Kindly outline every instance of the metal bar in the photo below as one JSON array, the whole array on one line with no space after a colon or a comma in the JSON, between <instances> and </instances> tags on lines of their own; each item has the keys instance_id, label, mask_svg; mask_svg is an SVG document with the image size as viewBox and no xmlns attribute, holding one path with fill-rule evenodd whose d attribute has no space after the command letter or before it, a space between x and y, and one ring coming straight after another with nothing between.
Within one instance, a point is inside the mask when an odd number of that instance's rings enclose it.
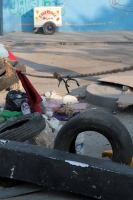
<instances>
[{"instance_id":1,"label":"metal bar","mask_svg":"<svg viewBox=\"0 0 133 200\"><path fill-rule=\"evenodd\" d=\"M133 169L132 167L112 162L80 155L72 154L65 152L53 149L47 149L42 147L21 143L2 140L0 142L0 156L1 160L0 165L0 176L23 181L30 182L34 184L45 186L53 189L67 191L76 193L104 200L109 200L132 199L133 193L132 184L133 186Z\"/></svg>"}]
</instances>

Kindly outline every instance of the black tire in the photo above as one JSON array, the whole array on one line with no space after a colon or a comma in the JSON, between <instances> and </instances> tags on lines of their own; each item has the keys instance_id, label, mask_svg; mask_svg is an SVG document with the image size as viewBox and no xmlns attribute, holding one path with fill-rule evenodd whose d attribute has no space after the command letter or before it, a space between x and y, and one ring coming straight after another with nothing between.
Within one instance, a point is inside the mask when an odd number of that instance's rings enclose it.
<instances>
[{"instance_id":1,"label":"black tire","mask_svg":"<svg viewBox=\"0 0 133 200\"><path fill-rule=\"evenodd\" d=\"M16 141L23 142L33 137L38 134L43 130L45 129L46 124L44 119L40 113L32 113L30 114L24 115L10 120L5 123L3 124L5 125L0 126L0 139L6 139Z\"/></svg>"},{"instance_id":2,"label":"black tire","mask_svg":"<svg viewBox=\"0 0 133 200\"><path fill-rule=\"evenodd\" d=\"M48 22L46 22L43 27L43 30L44 34L49 35L53 35L54 34L56 30L56 26L55 23L54 23L50 21Z\"/></svg>"},{"instance_id":3,"label":"black tire","mask_svg":"<svg viewBox=\"0 0 133 200\"><path fill-rule=\"evenodd\" d=\"M125 164L130 165L132 158L133 153L132 140L127 129L126 128L118 119L111 115L104 112L98 111L88 111L90 112L85 112L76 116L69 121L62 127L60 131L59 131L54 143L54 149L62 150L68 152L75 153L75 144L74 142L78 134L85 131L94 131L99 133L106 137L107 139L110 143L112 147L113 152L112 161Z\"/></svg>"},{"instance_id":4,"label":"black tire","mask_svg":"<svg viewBox=\"0 0 133 200\"><path fill-rule=\"evenodd\" d=\"M37 34L39 29L40 28L34 28L33 31L33 33Z\"/></svg>"}]
</instances>

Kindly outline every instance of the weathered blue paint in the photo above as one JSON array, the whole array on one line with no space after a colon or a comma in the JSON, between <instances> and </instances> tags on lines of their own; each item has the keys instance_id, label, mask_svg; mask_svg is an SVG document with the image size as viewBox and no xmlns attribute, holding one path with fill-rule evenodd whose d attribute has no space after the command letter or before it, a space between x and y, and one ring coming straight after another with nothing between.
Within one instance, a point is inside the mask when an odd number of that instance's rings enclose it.
<instances>
[{"instance_id":1,"label":"weathered blue paint","mask_svg":"<svg viewBox=\"0 0 133 200\"><path fill-rule=\"evenodd\" d=\"M58 31L64 32L69 31L99 31L122 30L133 30L133 0L66 0L66 4L62 11L63 26L58 28ZM64 0L3 0L3 29L4 33L15 31L26 31L28 32L33 30L33 7L37 6L58 5L63 4Z\"/></svg>"}]
</instances>

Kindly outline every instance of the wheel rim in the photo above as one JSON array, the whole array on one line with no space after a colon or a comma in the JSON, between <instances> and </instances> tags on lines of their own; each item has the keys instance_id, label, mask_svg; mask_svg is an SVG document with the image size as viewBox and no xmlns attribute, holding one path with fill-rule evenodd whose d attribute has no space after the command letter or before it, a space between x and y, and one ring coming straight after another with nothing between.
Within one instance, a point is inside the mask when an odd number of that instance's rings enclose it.
<instances>
[{"instance_id":1,"label":"wheel rim","mask_svg":"<svg viewBox=\"0 0 133 200\"><path fill-rule=\"evenodd\" d=\"M54 30L54 26L51 24L47 24L46 29L48 33L53 33Z\"/></svg>"}]
</instances>

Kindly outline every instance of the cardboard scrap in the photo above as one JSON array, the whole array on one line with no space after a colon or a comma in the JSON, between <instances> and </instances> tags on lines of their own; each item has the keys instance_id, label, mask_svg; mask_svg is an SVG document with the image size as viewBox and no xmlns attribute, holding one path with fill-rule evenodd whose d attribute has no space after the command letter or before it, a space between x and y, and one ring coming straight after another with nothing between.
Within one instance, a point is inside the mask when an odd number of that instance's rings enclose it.
<instances>
[{"instance_id":1,"label":"cardboard scrap","mask_svg":"<svg viewBox=\"0 0 133 200\"><path fill-rule=\"evenodd\" d=\"M132 89L128 89L123 95L119 97L118 101L116 101L118 105L118 107L125 108L126 108L131 105L133 105L133 90Z\"/></svg>"},{"instance_id":2,"label":"cardboard scrap","mask_svg":"<svg viewBox=\"0 0 133 200\"><path fill-rule=\"evenodd\" d=\"M110 77L107 77L103 78L97 80L101 82L106 82L111 83L118 84L131 87L133 88L133 77L131 76L108 76Z\"/></svg>"}]
</instances>

